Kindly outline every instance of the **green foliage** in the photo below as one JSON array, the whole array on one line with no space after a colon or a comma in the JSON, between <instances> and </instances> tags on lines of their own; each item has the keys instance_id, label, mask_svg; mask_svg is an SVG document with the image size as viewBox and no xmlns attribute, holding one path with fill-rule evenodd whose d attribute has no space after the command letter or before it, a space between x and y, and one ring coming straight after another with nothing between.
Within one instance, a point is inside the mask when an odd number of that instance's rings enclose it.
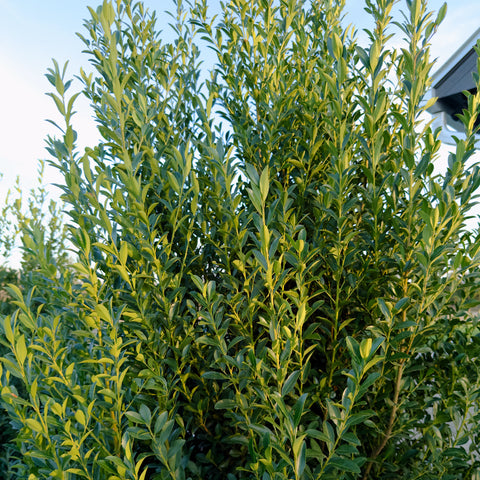
<instances>
[{"instance_id":1,"label":"green foliage","mask_svg":"<svg viewBox=\"0 0 480 480\"><path fill-rule=\"evenodd\" d=\"M52 200L47 203L48 197L43 181L44 163L40 162L39 166L37 184L29 191L26 199L20 187L19 177L14 187L7 195L0 219L0 245L5 262L0 268L0 316L2 323L19 308L12 301L8 286L13 285L25 291L30 291L33 286L40 286L43 278L38 275L37 269L40 264L48 265L52 268L57 265L64 269L67 263L66 246L66 234L59 204ZM3 408L0 414L0 472L5 480L15 479L15 473L12 467L20 459L20 454L14 442L16 433L11 424L9 417ZM25 387L19 379L10 379L11 385L24 396L26 392ZM11 344L3 337L0 346L1 355L6 355L10 350ZM20 243L24 244L20 255L16 255Z\"/></svg>"},{"instance_id":2,"label":"green foliage","mask_svg":"<svg viewBox=\"0 0 480 480\"><path fill-rule=\"evenodd\" d=\"M39 161L37 181L35 186L29 190L27 196L23 193L18 177L13 188L9 190L0 218L0 253L5 264L11 263L6 269L19 278L9 281L16 283L28 275L37 268L40 263L51 264L57 263L64 267L68 262L68 257L66 249L66 239L67 233L63 221L62 208L59 202L49 198L44 181L44 161ZM40 244L44 245L44 251L39 251L39 247L33 244ZM14 267L15 259L20 264L20 268ZM20 248L21 252L16 259L16 251ZM7 281L2 281L1 285L6 285ZM9 261L13 258L13 264Z\"/></svg>"},{"instance_id":3,"label":"green foliage","mask_svg":"<svg viewBox=\"0 0 480 480\"><path fill-rule=\"evenodd\" d=\"M179 479L462 479L479 477L480 333L472 310L478 274L480 241L464 227L480 183L480 169L466 164L474 151L474 127L480 103L480 94L468 95L469 109L462 114L467 136L458 142L444 176L433 171L441 142L424 119L424 96L430 82L429 41L445 11L435 20L422 0L409 0L401 29L407 42L399 52L389 48L392 1L365 2L376 23L368 47L358 46L354 31L341 25L342 0L229 1L217 20L209 20L206 4L199 0L187 9L179 2L173 27L177 40L164 44L155 28L155 17L139 3L118 0L91 10L83 39L94 73L80 72L84 94L90 100L102 141L80 154L71 120L76 94L69 96L70 81L56 63L46 76L56 90L51 95L65 120L59 138L49 138L49 150L64 178L63 195L69 220L69 239L78 258L70 268L53 266L42 242L27 234L28 249L39 261L36 270L38 282L23 291L13 285L8 289L17 310L3 319L3 331L10 350L2 359L2 399L18 431L17 441L23 456L15 465L19 479ZM199 43L206 42L216 54L216 65L203 82L200 69ZM23 384L24 393L15 388L13 378Z\"/></svg>"},{"instance_id":4,"label":"green foliage","mask_svg":"<svg viewBox=\"0 0 480 480\"><path fill-rule=\"evenodd\" d=\"M14 441L15 437L15 432L10 424L10 418L3 409L0 412L0 471L3 473L8 472L11 456L13 456L15 451ZM10 314L14 311L15 306L8 302L8 294L5 289L7 284L18 283L18 272L13 269L1 266L0 269L0 315L4 316ZM1 344L0 349L1 355L5 355L8 351L8 348ZM5 473L6 480L11 480Z\"/></svg>"}]
</instances>

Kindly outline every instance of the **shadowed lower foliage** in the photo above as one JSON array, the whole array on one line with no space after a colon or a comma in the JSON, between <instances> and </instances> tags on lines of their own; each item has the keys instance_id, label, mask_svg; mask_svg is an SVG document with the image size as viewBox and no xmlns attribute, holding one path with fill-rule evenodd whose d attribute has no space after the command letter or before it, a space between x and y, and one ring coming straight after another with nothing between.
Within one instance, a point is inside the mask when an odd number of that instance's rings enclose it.
<instances>
[{"instance_id":1,"label":"shadowed lower foliage","mask_svg":"<svg viewBox=\"0 0 480 480\"><path fill-rule=\"evenodd\" d=\"M91 10L82 35L93 73L81 72L82 92L90 101L102 141L80 153L71 119L76 94L70 96L66 72L55 63L47 76L55 90L51 95L64 119L59 137L47 139L53 163L64 175L63 194L75 260L70 266L55 265L42 242L27 230L24 235L29 254L38 259L34 281L22 289L10 286L16 312L3 317L3 334L10 351L2 359L2 400L12 419L22 457L14 465L20 479L158 480L423 479L478 479L480 464L478 414L480 336L476 316L471 313L477 284L480 240L464 227L480 183L479 166L467 164L474 151L474 129L480 97L471 93L462 119L468 135L458 142L444 175L433 170L441 143L423 116L430 72L429 41L446 12L443 7L435 19L421 0L409 0L398 24L406 43L400 51L389 49L392 0L366 1L375 24L366 47L358 45L354 29L342 27L342 0L229 1L223 5L221 15L211 20L205 2L179 3L172 24L176 40L166 44L155 27L155 15L136 2L118 0ZM210 71L201 70L200 46L213 49L217 61Z\"/></svg>"}]
</instances>

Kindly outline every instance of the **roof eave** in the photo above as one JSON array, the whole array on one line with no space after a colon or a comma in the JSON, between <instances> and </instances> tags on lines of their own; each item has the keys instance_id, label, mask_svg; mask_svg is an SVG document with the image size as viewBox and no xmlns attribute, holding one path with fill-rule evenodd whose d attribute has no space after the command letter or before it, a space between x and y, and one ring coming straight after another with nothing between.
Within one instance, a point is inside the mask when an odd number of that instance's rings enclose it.
<instances>
[{"instance_id":1,"label":"roof eave","mask_svg":"<svg viewBox=\"0 0 480 480\"><path fill-rule=\"evenodd\" d=\"M433 87L449 73L458 63L461 60L467 55L480 38L480 28L478 28L462 45L432 76L432 83Z\"/></svg>"}]
</instances>

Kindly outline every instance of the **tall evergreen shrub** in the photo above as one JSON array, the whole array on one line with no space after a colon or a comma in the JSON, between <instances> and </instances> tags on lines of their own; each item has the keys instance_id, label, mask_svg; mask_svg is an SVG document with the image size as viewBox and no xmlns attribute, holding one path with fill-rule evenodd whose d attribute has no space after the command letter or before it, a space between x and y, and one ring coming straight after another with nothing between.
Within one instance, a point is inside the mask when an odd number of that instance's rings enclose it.
<instances>
[{"instance_id":1,"label":"tall evergreen shrub","mask_svg":"<svg viewBox=\"0 0 480 480\"><path fill-rule=\"evenodd\" d=\"M94 73L81 72L82 92L90 100L102 141L80 153L72 120L75 95L70 96L65 70L54 64L47 76L55 90L52 96L65 121L59 137L49 139L49 150L64 177L63 192L76 262L68 269L41 262L35 273L43 280L29 289L10 288L17 310L3 320L3 332L11 351L2 359L2 399L18 432L17 442L24 456L15 464L20 479L220 479L480 479L479 435L480 339L476 316L471 312L478 273L480 241L465 226L480 183L479 166L466 166L474 151L474 130L480 95L468 94L468 109L462 115L467 137L459 140L444 175L433 170L440 149L439 133L426 124L424 96L430 84L429 42L446 11L443 7L435 19L423 0L408 0L398 25L405 40L402 50L390 49L392 0L365 1L374 22L367 47L359 46L354 29L341 24L343 0L230 0L216 19L210 19L205 0L188 5L179 1L173 25L176 41L166 42L141 2L106 0L89 14L82 37ZM205 43L217 54L214 68L202 74L199 47ZM24 395L14 389L13 378L25 385ZM31 241L28 248L41 253L43 245Z\"/></svg>"}]
</instances>

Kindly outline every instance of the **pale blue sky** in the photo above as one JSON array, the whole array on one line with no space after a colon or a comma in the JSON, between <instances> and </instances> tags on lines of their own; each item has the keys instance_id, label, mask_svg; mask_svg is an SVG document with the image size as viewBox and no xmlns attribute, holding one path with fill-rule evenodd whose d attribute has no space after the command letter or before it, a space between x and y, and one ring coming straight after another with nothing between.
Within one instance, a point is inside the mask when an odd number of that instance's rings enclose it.
<instances>
[{"instance_id":1,"label":"pale blue sky","mask_svg":"<svg viewBox=\"0 0 480 480\"><path fill-rule=\"evenodd\" d=\"M0 171L5 175L0 184L0 200L13 183L16 176L20 175L24 187L28 188L33 184L38 158L45 158L44 141L47 134L52 133L53 127L44 120L54 117L56 112L50 99L44 94L50 87L44 76L47 68L51 66L51 57L55 58L61 63L70 59L70 74L76 74L80 66L87 63L86 57L80 53L83 45L74 33L82 30L83 18L88 17L87 5L96 6L97 2L88 0L0 0L0 105L2 114L0 118ZM468 36L480 26L476 12L478 8L478 0L451 0L449 4L449 11L446 19L434 40L432 47L433 56L439 57L439 65L445 61ZM80 104L75 123L78 130L80 142L85 145L94 141L96 134L86 104ZM347 20L361 28L368 26L368 17L363 10L363 0L347 0ZM144 4L162 13L173 4L168 0L147 0ZM439 0L430 0L431 10L438 10L443 2ZM58 181L52 170L47 175L47 181ZM211 0L212 7L218 8L219 0ZM160 20L167 21L167 15L159 15ZM402 0L399 7L406 3Z\"/></svg>"}]
</instances>

